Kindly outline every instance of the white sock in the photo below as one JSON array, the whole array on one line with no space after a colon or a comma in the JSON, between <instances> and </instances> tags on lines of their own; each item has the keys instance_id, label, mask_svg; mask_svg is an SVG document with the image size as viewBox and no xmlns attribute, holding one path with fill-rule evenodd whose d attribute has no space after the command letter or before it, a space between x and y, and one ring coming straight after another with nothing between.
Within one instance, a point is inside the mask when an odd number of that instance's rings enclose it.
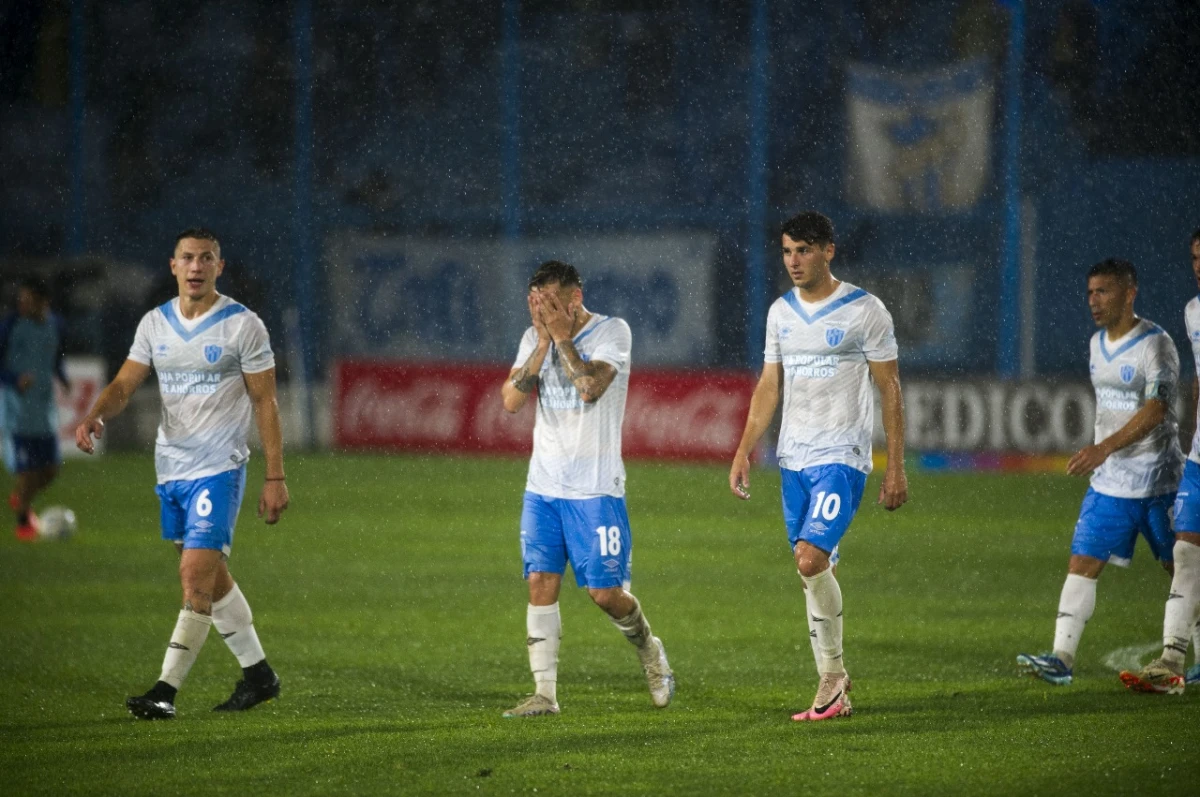
<instances>
[{"instance_id":1,"label":"white sock","mask_svg":"<svg viewBox=\"0 0 1200 797\"><path fill-rule=\"evenodd\" d=\"M212 623L238 661L239 665L245 668L264 660L265 656L253 624L253 616L249 605L236 582L231 591L220 600L212 604Z\"/></svg>"},{"instance_id":2,"label":"white sock","mask_svg":"<svg viewBox=\"0 0 1200 797\"><path fill-rule=\"evenodd\" d=\"M1190 636L1194 629L1197 604L1200 600L1200 546L1177 539L1173 547L1174 563L1174 572L1164 615L1164 639L1163 660L1182 669Z\"/></svg>"},{"instance_id":3,"label":"white sock","mask_svg":"<svg viewBox=\"0 0 1200 797\"><path fill-rule=\"evenodd\" d=\"M1200 601L1197 605L1195 620L1192 631L1192 639L1193 661L1194 664L1200 663Z\"/></svg>"},{"instance_id":4,"label":"white sock","mask_svg":"<svg viewBox=\"0 0 1200 797\"><path fill-rule=\"evenodd\" d=\"M561 637L561 619L558 602L548 606L535 606L531 604L527 608L527 644L531 670L535 679L536 693L556 702L557 663Z\"/></svg>"},{"instance_id":5,"label":"white sock","mask_svg":"<svg viewBox=\"0 0 1200 797\"><path fill-rule=\"evenodd\" d=\"M815 622L817 645L819 655L818 670L821 674L845 672L842 654L843 621L842 616L842 597L839 585L831 567L813 577L801 576L807 587L807 604L810 616Z\"/></svg>"},{"instance_id":6,"label":"white sock","mask_svg":"<svg viewBox=\"0 0 1200 797\"><path fill-rule=\"evenodd\" d=\"M637 650L640 662L644 665L656 659L658 655L658 649L653 644L653 633L636 597L631 596L634 601L634 608L629 614L622 618L609 618L613 623Z\"/></svg>"},{"instance_id":7,"label":"white sock","mask_svg":"<svg viewBox=\"0 0 1200 797\"><path fill-rule=\"evenodd\" d=\"M1085 626L1095 610L1097 581L1077 574L1068 574L1061 592L1053 646L1054 655L1061 659L1068 668L1073 667L1075 656Z\"/></svg>"},{"instance_id":8,"label":"white sock","mask_svg":"<svg viewBox=\"0 0 1200 797\"><path fill-rule=\"evenodd\" d=\"M165 682L178 689L182 684L200 652L212 623L213 618L185 609L180 611L177 622L164 658L160 680Z\"/></svg>"},{"instance_id":9,"label":"white sock","mask_svg":"<svg viewBox=\"0 0 1200 797\"><path fill-rule=\"evenodd\" d=\"M820 671L821 654L817 639L817 622L813 615L814 609L810 590L806 588L803 591L805 599L806 609L805 614L809 635L809 639L815 664L819 675Z\"/></svg>"}]
</instances>

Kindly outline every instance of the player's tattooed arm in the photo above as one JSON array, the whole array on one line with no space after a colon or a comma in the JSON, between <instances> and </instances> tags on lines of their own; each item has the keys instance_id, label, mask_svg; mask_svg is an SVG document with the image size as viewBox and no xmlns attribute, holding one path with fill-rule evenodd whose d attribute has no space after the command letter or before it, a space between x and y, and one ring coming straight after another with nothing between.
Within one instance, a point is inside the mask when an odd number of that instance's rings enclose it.
<instances>
[{"instance_id":1,"label":"player's tattooed arm","mask_svg":"<svg viewBox=\"0 0 1200 797\"><path fill-rule=\"evenodd\" d=\"M528 362L513 373L510 379L512 386L522 393L528 394L539 384L539 377L536 372L532 372Z\"/></svg>"},{"instance_id":2,"label":"player's tattooed arm","mask_svg":"<svg viewBox=\"0 0 1200 797\"><path fill-rule=\"evenodd\" d=\"M538 386L540 382L539 374L549 348L548 340L545 346L540 339L537 347L523 365L512 370L502 386L501 391L504 409L510 413L516 413L524 406L534 388Z\"/></svg>"},{"instance_id":3,"label":"player's tattooed arm","mask_svg":"<svg viewBox=\"0 0 1200 797\"><path fill-rule=\"evenodd\" d=\"M569 338L555 344L564 370L585 403L593 403L599 400L605 393L617 374L617 369L609 363L601 361L584 361Z\"/></svg>"}]
</instances>

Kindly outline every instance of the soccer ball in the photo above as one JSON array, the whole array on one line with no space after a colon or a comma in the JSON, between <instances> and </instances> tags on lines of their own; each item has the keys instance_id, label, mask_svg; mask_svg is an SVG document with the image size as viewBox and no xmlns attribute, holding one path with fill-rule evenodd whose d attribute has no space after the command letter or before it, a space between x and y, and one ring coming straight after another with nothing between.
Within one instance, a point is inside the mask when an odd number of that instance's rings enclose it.
<instances>
[{"instance_id":1,"label":"soccer ball","mask_svg":"<svg viewBox=\"0 0 1200 797\"><path fill-rule=\"evenodd\" d=\"M41 539L48 540L63 540L71 537L77 532L77 521L75 513L71 509L60 506L46 508L39 516L38 532Z\"/></svg>"}]
</instances>

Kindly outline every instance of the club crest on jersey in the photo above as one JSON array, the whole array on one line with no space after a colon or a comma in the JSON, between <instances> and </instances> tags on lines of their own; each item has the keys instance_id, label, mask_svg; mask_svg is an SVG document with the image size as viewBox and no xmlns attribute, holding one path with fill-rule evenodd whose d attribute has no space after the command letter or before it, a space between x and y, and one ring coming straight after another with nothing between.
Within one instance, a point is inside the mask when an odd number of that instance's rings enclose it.
<instances>
[{"instance_id":1,"label":"club crest on jersey","mask_svg":"<svg viewBox=\"0 0 1200 797\"><path fill-rule=\"evenodd\" d=\"M1123 383L1128 384L1132 382L1136 373L1136 368L1132 365L1122 365L1119 374Z\"/></svg>"},{"instance_id":2,"label":"club crest on jersey","mask_svg":"<svg viewBox=\"0 0 1200 797\"><path fill-rule=\"evenodd\" d=\"M204 349L204 354L207 361L214 364L220 359L222 352L222 347L218 345L206 345Z\"/></svg>"},{"instance_id":3,"label":"club crest on jersey","mask_svg":"<svg viewBox=\"0 0 1200 797\"><path fill-rule=\"evenodd\" d=\"M827 328L825 332L825 337L828 345L832 348L837 347L843 340L845 336L845 330L837 328Z\"/></svg>"}]
</instances>

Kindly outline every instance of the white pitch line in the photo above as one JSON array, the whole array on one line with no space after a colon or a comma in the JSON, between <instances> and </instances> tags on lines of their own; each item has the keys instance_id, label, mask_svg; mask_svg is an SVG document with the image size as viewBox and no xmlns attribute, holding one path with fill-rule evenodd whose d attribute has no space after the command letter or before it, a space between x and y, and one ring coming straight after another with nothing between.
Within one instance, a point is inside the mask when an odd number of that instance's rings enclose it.
<instances>
[{"instance_id":1,"label":"white pitch line","mask_svg":"<svg viewBox=\"0 0 1200 797\"><path fill-rule=\"evenodd\" d=\"M1129 671L1136 671L1142 667L1144 656L1161 650L1162 646L1161 640L1120 648L1112 651L1103 657L1102 663L1114 672Z\"/></svg>"}]
</instances>

